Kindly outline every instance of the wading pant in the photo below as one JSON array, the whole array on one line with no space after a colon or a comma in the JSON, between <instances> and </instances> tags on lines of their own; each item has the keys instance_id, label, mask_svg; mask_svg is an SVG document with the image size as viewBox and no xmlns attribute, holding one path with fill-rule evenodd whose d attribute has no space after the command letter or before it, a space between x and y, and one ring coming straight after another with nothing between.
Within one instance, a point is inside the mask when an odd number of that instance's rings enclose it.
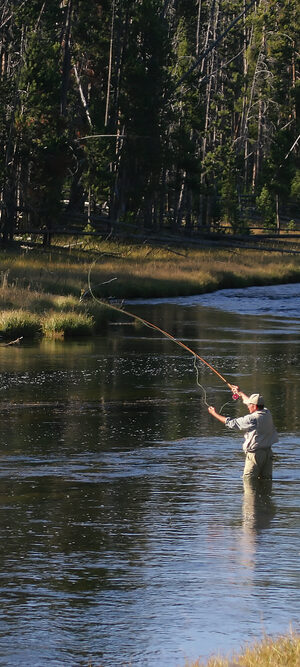
<instances>
[{"instance_id":1,"label":"wading pant","mask_svg":"<svg viewBox=\"0 0 300 667\"><path fill-rule=\"evenodd\" d=\"M247 452L246 457L244 471L244 477L255 479L259 478L268 479L272 479L272 461L273 457L271 448L266 449L260 449L253 452Z\"/></svg>"}]
</instances>

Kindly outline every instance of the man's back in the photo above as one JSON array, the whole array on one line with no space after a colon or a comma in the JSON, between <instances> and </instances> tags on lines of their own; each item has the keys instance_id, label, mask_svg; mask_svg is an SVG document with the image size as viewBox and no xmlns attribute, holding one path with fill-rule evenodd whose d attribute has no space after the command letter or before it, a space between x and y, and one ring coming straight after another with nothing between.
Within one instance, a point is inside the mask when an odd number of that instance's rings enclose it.
<instances>
[{"instance_id":1,"label":"man's back","mask_svg":"<svg viewBox=\"0 0 300 667\"><path fill-rule=\"evenodd\" d=\"M243 447L244 452L252 452L261 449L269 449L274 443L278 442L278 435L274 426L272 416L270 412L267 408L261 408L252 413L245 416L234 419L230 419L226 420L226 426L233 429L237 429L242 431L246 431Z\"/></svg>"}]
</instances>

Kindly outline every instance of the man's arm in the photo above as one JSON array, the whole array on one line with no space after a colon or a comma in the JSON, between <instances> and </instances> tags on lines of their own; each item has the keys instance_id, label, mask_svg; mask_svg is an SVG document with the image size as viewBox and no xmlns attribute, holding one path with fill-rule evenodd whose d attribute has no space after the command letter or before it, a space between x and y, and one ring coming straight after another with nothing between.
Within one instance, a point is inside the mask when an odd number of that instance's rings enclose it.
<instances>
[{"instance_id":1,"label":"man's arm","mask_svg":"<svg viewBox=\"0 0 300 667\"><path fill-rule=\"evenodd\" d=\"M208 407L208 412L215 418L222 423L225 424L228 418L218 413L213 406L209 406L211 407ZM231 388L233 392L238 394L240 398L242 398L243 402L244 402L250 397L240 390L239 386L234 386L234 384Z\"/></svg>"},{"instance_id":2,"label":"man's arm","mask_svg":"<svg viewBox=\"0 0 300 667\"><path fill-rule=\"evenodd\" d=\"M225 424L227 418L225 416L221 415L218 413L217 412L213 406L209 406L211 407L208 407L208 412L214 417L222 423Z\"/></svg>"},{"instance_id":3,"label":"man's arm","mask_svg":"<svg viewBox=\"0 0 300 667\"><path fill-rule=\"evenodd\" d=\"M253 418L250 414L243 417L235 418L226 417L218 413L213 406L208 407L208 412L219 421L231 429L242 431L247 431L253 429L254 421L253 423Z\"/></svg>"}]
</instances>

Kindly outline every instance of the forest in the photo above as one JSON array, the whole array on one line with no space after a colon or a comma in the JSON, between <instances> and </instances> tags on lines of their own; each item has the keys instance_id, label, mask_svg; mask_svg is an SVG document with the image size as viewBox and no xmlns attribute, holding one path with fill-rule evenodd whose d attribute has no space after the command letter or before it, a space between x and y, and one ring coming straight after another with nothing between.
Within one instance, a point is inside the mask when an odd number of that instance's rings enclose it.
<instances>
[{"instance_id":1,"label":"forest","mask_svg":"<svg viewBox=\"0 0 300 667\"><path fill-rule=\"evenodd\" d=\"M167 229L170 233L219 230L226 224L231 233L247 232L247 215L254 210L261 215L266 228L275 228L279 210L289 210L291 230L300 201L299 128L300 89L299 76L299 3L295 0L222 0L43 0L2 0L0 11L0 203L2 244L29 230L40 231L48 241L52 231L63 229L86 210L111 230L124 223L139 230L150 229L160 233Z\"/></svg>"}]
</instances>

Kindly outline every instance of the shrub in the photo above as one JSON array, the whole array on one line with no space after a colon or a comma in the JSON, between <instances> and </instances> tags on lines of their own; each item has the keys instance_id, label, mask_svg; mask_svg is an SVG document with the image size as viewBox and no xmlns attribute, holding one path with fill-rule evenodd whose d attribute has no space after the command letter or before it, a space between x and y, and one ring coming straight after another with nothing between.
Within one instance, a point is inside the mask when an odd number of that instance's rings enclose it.
<instances>
[{"instance_id":1,"label":"shrub","mask_svg":"<svg viewBox=\"0 0 300 667\"><path fill-rule=\"evenodd\" d=\"M261 213L264 220L264 225L266 229L271 229L275 228L276 224L276 211L275 200L270 191L265 184L262 188L260 195L256 198L256 202L258 209Z\"/></svg>"},{"instance_id":2,"label":"shrub","mask_svg":"<svg viewBox=\"0 0 300 667\"><path fill-rule=\"evenodd\" d=\"M291 185L291 195L295 200L300 201L300 170L298 169L297 169Z\"/></svg>"}]
</instances>

